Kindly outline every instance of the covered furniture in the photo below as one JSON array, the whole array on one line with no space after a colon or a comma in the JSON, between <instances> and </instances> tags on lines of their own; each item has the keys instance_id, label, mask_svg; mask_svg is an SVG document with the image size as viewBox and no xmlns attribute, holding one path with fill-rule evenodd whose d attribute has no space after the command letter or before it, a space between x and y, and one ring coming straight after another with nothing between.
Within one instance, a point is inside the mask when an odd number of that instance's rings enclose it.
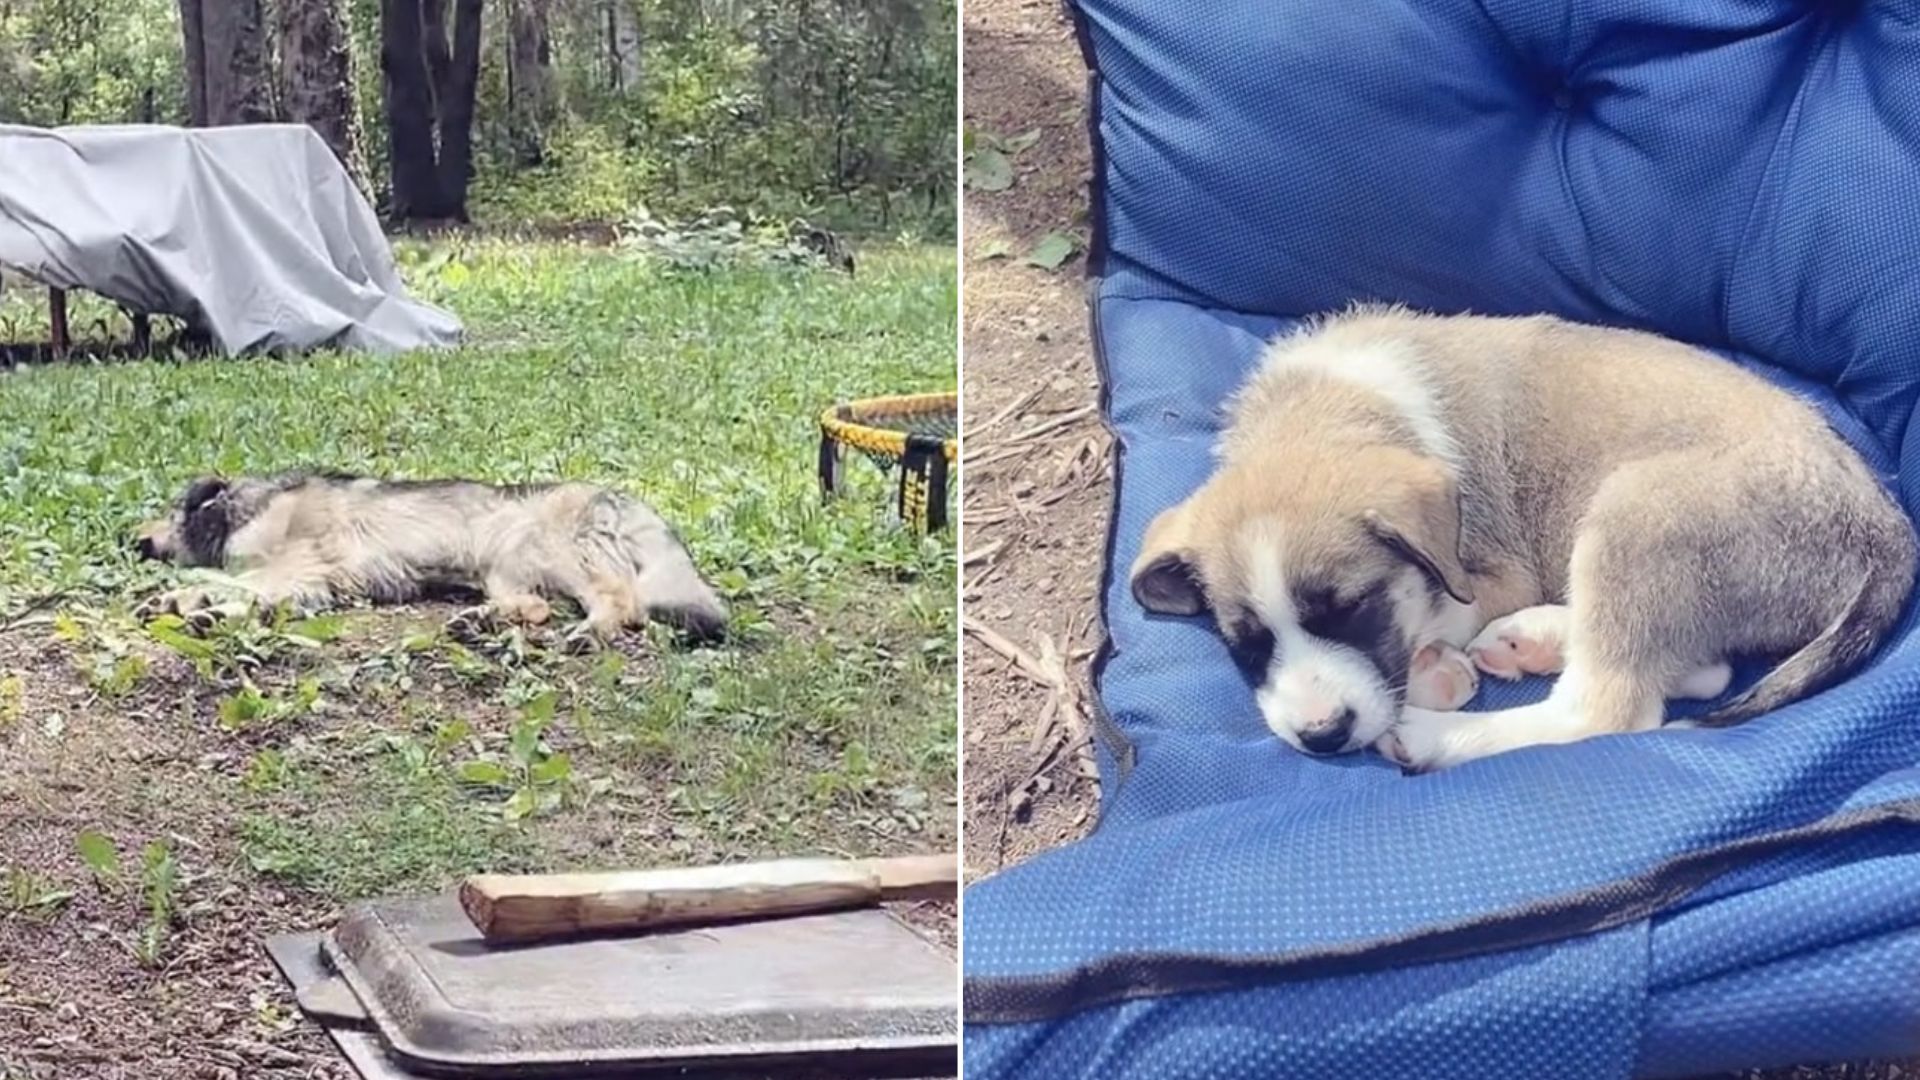
<instances>
[{"instance_id":1,"label":"covered furniture","mask_svg":"<svg viewBox=\"0 0 1920 1080\"><path fill-rule=\"evenodd\" d=\"M177 315L227 353L331 346L385 352L453 344L462 328L453 315L408 298L373 210L319 135L303 125L263 125L192 130L159 126L78 127L48 130L0 124L0 261L57 290L88 289L139 313ZM63 311L55 301L54 345L64 349Z\"/></svg>"}]
</instances>

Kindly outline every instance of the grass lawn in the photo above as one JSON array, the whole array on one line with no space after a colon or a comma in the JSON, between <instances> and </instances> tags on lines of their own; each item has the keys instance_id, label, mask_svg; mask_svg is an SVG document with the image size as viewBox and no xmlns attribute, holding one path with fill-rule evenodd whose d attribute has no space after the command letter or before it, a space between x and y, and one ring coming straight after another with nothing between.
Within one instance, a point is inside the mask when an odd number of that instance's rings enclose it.
<instances>
[{"instance_id":1,"label":"grass lawn","mask_svg":"<svg viewBox=\"0 0 1920 1080\"><path fill-rule=\"evenodd\" d=\"M0 371L0 1076L343 1076L312 1029L297 1019L258 947L270 932L325 923L351 898L442 887L469 870L635 866L810 853L858 855L951 849L955 842L955 553L950 535L918 541L887 521L888 481L856 459L852 497L823 507L814 484L815 414L839 398L955 387L956 280L950 249L865 251L857 278L784 269L675 274L601 248L474 239L401 249L416 292L461 314L469 343L444 354L48 365ZM644 633L594 657L562 654L557 629L458 645L440 631L450 605L355 610L298 624L228 626L199 642L156 633L130 619L132 604L176 573L133 560L126 537L197 472L263 473L318 466L397 476L596 480L647 498L675 525L735 611L729 643L696 650ZM39 326L38 296L10 291L0 325Z\"/></svg>"}]
</instances>

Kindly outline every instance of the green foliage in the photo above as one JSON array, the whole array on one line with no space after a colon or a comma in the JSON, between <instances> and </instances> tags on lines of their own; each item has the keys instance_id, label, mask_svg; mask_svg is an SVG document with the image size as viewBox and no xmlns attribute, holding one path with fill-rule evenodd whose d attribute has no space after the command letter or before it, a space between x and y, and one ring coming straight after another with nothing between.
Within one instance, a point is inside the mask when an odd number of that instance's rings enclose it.
<instances>
[{"instance_id":1,"label":"green foliage","mask_svg":"<svg viewBox=\"0 0 1920 1080\"><path fill-rule=\"evenodd\" d=\"M575 122L552 132L544 161L537 166L520 166L504 155L483 156L470 193L470 211L482 221L543 224L619 221L651 195L660 173L660 166L646 147L628 145L604 127Z\"/></svg>"},{"instance_id":2,"label":"green foliage","mask_svg":"<svg viewBox=\"0 0 1920 1080\"><path fill-rule=\"evenodd\" d=\"M0 7L0 121L44 126L139 121L175 122L184 112L184 79L181 67L181 39L175 0L18 0Z\"/></svg>"},{"instance_id":3,"label":"green foliage","mask_svg":"<svg viewBox=\"0 0 1920 1080\"><path fill-rule=\"evenodd\" d=\"M720 206L687 221L670 224L655 217L644 207L637 208L620 229L623 248L674 270L707 271L725 269L782 266L824 269L829 265L821 253L811 250L796 238L791 226L750 215L745 221L731 208Z\"/></svg>"},{"instance_id":4,"label":"green foliage","mask_svg":"<svg viewBox=\"0 0 1920 1080\"><path fill-rule=\"evenodd\" d=\"M458 350L384 357L322 353L295 359L25 366L0 376L0 622L48 591L104 596L97 612L70 601L51 629L67 652L90 657L118 634L153 663L134 699L197 741L175 761L99 773L144 794L161 777L220 795L216 817L168 824L183 837L240 835L243 872L337 899L442 888L458 874L937 844L953 836L957 558L952 534L919 539L888 521L891 479L854 457L846 497L822 504L814 472L818 413L833 402L873 394L954 389L957 286L951 249L867 246L858 277L747 264L690 274L620 250L470 237L429 244L403 240L397 254L413 290L460 310L470 335ZM560 611L542 641L515 628L463 645L448 639L440 607L220 622L201 636L164 618L141 628L126 613L136 599L194 576L132 557L127 532L212 465L247 474L319 466L398 476L579 479L613 485L648 499L673 523L733 610L731 641L718 648L686 648L663 634L624 639L600 655L568 656L558 644L577 614ZM131 938L140 848L125 846L119 932ZM324 721L274 712L323 694ZM34 698L20 723L44 723L46 698ZM175 944L152 953L163 966L185 953ZM224 764L209 772L194 761L217 749ZM124 821L99 828L133 844Z\"/></svg>"},{"instance_id":5,"label":"green foliage","mask_svg":"<svg viewBox=\"0 0 1920 1080\"><path fill-rule=\"evenodd\" d=\"M514 136L507 59L512 32L508 3L486 3L470 208L477 220L494 223L615 223L641 203L678 218L724 203L775 219L801 216L840 231L950 238L954 229L954 129L957 79L956 0L730 0L596 0L550 6L551 77L559 115L545 133L543 160L530 165ZM0 8L0 121L42 124L186 121L181 35L175 0L15 0ZM380 190L387 178L387 135L381 88L379 0L346 0L342 7L355 75L354 97L369 179ZM618 87L609 55L609 4L628 4L641 38L638 85Z\"/></svg>"},{"instance_id":6,"label":"green foliage","mask_svg":"<svg viewBox=\"0 0 1920 1080\"><path fill-rule=\"evenodd\" d=\"M95 830L85 830L76 837L76 848L82 860L93 874L97 882L105 886L116 885L122 872L117 849L112 840Z\"/></svg>"},{"instance_id":7,"label":"green foliage","mask_svg":"<svg viewBox=\"0 0 1920 1080\"><path fill-rule=\"evenodd\" d=\"M567 754L554 751L542 737L555 715L555 695L548 689L521 706L521 715L510 731L506 758L490 753L461 764L456 772L462 783L511 792L501 808L502 819L511 822L557 810L575 790L571 761Z\"/></svg>"},{"instance_id":8,"label":"green foliage","mask_svg":"<svg viewBox=\"0 0 1920 1080\"><path fill-rule=\"evenodd\" d=\"M0 874L0 915L39 918L44 918L55 914L73 898L73 891L61 888L45 877L20 867L6 867Z\"/></svg>"},{"instance_id":9,"label":"green foliage","mask_svg":"<svg viewBox=\"0 0 1920 1080\"><path fill-rule=\"evenodd\" d=\"M145 903L146 919L134 942L135 957L143 967L156 968L161 965L171 930L175 911L179 872L178 864L167 843L154 839L144 849L141 868L141 894Z\"/></svg>"}]
</instances>

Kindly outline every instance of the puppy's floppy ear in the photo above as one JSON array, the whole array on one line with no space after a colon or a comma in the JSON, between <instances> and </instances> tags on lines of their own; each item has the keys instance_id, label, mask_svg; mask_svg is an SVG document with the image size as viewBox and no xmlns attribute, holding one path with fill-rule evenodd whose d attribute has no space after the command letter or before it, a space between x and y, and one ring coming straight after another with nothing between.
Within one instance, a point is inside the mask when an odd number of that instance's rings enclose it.
<instances>
[{"instance_id":1,"label":"puppy's floppy ear","mask_svg":"<svg viewBox=\"0 0 1920 1080\"><path fill-rule=\"evenodd\" d=\"M1450 473L1437 462L1424 458L1418 467L1404 473L1404 483L1362 514L1362 523L1371 535L1419 568L1460 603L1474 602L1473 584L1461 556L1462 524L1458 491Z\"/></svg>"},{"instance_id":2,"label":"puppy's floppy ear","mask_svg":"<svg viewBox=\"0 0 1920 1080\"><path fill-rule=\"evenodd\" d=\"M1132 567L1131 580L1133 596L1143 608L1159 614L1198 615L1206 609L1206 598L1194 561L1195 557L1191 534L1192 499L1157 515L1147 530L1142 548Z\"/></svg>"},{"instance_id":3,"label":"puppy's floppy ear","mask_svg":"<svg viewBox=\"0 0 1920 1080\"><path fill-rule=\"evenodd\" d=\"M181 505L184 512L191 513L201 508L214 499L225 493L228 486L226 479L216 476L206 476L194 480L188 487L182 497Z\"/></svg>"}]
</instances>

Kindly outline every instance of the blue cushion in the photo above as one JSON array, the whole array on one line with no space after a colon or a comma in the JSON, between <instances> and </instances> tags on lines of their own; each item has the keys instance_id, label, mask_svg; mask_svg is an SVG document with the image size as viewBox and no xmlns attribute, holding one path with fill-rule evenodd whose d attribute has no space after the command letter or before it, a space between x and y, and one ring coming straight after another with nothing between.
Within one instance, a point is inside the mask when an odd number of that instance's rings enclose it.
<instances>
[{"instance_id":1,"label":"blue cushion","mask_svg":"<svg viewBox=\"0 0 1920 1080\"><path fill-rule=\"evenodd\" d=\"M1656 1075L1920 1050L1920 649L1912 613L1870 668L1839 688L1728 732L1667 731L1512 752L1432 776L1406 777L1373 755L1308 760L1273 739L1207 621L1149 616L1132 603L1124 576L1147 520L1205 479L1222 399L1246 374L1263 339L1291 318L1365 298L1445 311L1532 312L1648 328L1709 346L1815 401L1916 511L1920 463L1908 426L1920 374L1920 50L1920 13L1910 1L1842 4L1644 0L1597 5L1439 2L1080 0L1081 33L1096 67L1096 335L1122 461L1103 602L1109 639L1099 672L1105 797L1096 834L976 885L965 897L969 1075L1324 1075L1344 1061L1371 1076ZM1538 698L1543 682L1484 690L1478 708Z\"/></svg>"}]
</instances>

